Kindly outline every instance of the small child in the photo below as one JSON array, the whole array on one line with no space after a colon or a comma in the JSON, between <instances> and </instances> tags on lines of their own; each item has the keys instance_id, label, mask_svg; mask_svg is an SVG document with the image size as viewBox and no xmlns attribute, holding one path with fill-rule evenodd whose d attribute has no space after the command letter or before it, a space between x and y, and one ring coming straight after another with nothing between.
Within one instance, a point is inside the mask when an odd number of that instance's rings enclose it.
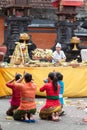
<instances>
[{"instance_id":1,"label":"small child","mask_svg":"<svg viewBox=\"0 0 87 130\"><path fill-rule=\"evenodd\" d=\"M63 95L64 91L64 87L63 76L61 73L57 72L56 71L56 76L58 80L58 84L60 85L60 91L59 98L61 105L62 109L63 108L64 102ZM64 113L64 111L62 111L60 115L63 115Z\"/></svg>"},{"instance_id":2,"label":"small child","mask_svg":"<svg viewBox=\"0 0 87 130\"><path fill-rule=\"evenodd\" d=\"M58 77L58 82L60 86L60 91L59 98L62 106L63 108L64 102L63 98L64 88L63 75L61 73L57 72L56 75L57 79Z\"/></svg>"},{"instance_id":3,"label":"small child","mask_svg":"<svg viewBox=\"0 0 87 130\"><path fill-rule=\"evenodd\" d=\"M19 107L20 103L20 90L19 89L15 87L14 80L16 82L18 80L22 77L21 74L16 73L15 76L16 77L12 80L7 82L6 85L8 87L12 89L12 97L10 101L11 106L10 107L7 111L6 114L9 116L13 116L14 110L15 110Z\"/></svg>"}]
</instances>

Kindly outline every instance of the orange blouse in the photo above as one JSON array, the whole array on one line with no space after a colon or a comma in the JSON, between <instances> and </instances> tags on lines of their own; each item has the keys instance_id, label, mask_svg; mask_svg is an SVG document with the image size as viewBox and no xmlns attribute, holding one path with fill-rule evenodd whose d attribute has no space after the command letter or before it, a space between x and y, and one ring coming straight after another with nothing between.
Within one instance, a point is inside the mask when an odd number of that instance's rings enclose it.
<instances>
[{"instance_id":1,"label":"orange blouse","mask_svg":"<svg viewBox=\"0 0 87 130\"><path fill-rule=\"evenodd\" d=\"M15 83L15 86L19 88L20 88L21 98L21 102L19 107L18 110L27 110L36 109L35 97L36 91L36 84L32 83L34 82L31 82L27 83Z\"/></svg>"}]
</instances>

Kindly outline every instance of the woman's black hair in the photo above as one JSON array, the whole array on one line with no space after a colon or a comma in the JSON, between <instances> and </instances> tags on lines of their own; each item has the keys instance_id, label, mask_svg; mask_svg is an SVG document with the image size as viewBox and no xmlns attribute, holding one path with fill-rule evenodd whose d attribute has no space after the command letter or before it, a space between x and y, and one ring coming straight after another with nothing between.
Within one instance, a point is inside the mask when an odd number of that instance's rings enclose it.
<instances>
[{"instance_id":1,"label":"woman's black hair","mask_svg":"<svg viewBox=\"0 0 87 130\"><path fill-rule=\"evenodd\" d=\"M51 72L48 74L48 77L52 80L54 91L57 91L58 90L57 77L53 74L55 73Z\"/></svg>"},{"instance_id":2,"label":"woman's black hair","mask_svg":"<svg viewBox=\"0 0 87 130\"><path fill-rule=\"evenodd\" d=\"M32 75L28 73L27 72L24 76L25 82L31 82L32 78Z\"/></svg>"},{"instance_id":3,"label":"woman's black hair","mask_svg":"<svg viewBox=\"0 0 87 130\"><path fill-rule=\"evenodd\" d=\"M63 80L63 76L60 72L56 72L56 76L58 80L58 81Z\"/></svg>"},{"instance_id":4,"label":"woman's black hair","mask_svg":"<svg viewBox=\"0 0 87 130\"><path fill-rule=\"evenodd\" d=\"M17 73L15 76L15 80L17 81L18 80L22 77L22 75Z\"/></svg>"}]
</instances>

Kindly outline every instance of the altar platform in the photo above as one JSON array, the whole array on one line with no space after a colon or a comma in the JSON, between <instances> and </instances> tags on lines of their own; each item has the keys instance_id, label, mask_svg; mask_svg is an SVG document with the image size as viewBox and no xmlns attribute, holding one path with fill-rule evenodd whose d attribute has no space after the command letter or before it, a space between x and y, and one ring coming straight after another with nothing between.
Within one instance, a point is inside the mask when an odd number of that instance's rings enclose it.
<instances>
[{"instance_id":1,"label":"altar platform","mask_svg":"<svg viewBox=\"0 0 87 130\"><path fill-rule=\"evenodd\" d=\"M12 93L11 88L10 90L7 86L6 88L6 82L14 78L15 73L17 72L23 74L24 70L27 72L32 74L34 82L37 84L37 90L36 95L39 96L45 96L45 93L41 93L39 90L42 85L43 87L44 82L43 81L48 75L48 73L53 71L54 70L58 72L61 72L64 76L65 89L64 93L64 97L86 97L87 95L87 66L84 67L84 66L73 68L71 66L69 67L65 67L59 66L61 67L28 67L24 68L14 67L4 68L0 68L0 97L7 96L11 95Z\"/></svg>"}]
</instances>

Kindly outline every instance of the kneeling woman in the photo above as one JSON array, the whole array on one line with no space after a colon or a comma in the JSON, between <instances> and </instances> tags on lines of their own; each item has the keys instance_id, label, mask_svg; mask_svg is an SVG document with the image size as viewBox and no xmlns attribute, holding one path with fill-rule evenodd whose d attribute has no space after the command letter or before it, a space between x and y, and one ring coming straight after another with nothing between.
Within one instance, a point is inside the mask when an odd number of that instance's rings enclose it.
<instances>
[{"instance_id":1,"label":"kneeling woman","mask_svg":"<svg viewBox=\"0 0 87 130\"><path fill-rule=\"evenodd\" d=\"M57 79L53 72L50 72L48 75L48 83L47 83L42 87L40 88L40 92L46 91L46 103L41 109L39 115L41 119L49 119L47 120L52 119L54 121L59 120L59 115L58 114L61 110L61 105L59 99L59 95L60 87L57 83Z\"/></svg>"},{"instance_id":2,"label":"kneeling woman","mask_svg":"<svg viewBox=\"0 0 87 130\"><path fill-rule=\"evenodd\" d=\"M31 120L35 120L33 118L33 114L35 114L36 110L35 96L36 90L36 86L32 81L32 75L28 73L25 73L23 77L23 78L19 79L15 85L16 87L20 88L21 100L20 105L16 111L15 112L13 116L15 120L23 121L27 122ZM20 83L24 78L25 81L25 83Z\"/></svg>"}]
</instances>

